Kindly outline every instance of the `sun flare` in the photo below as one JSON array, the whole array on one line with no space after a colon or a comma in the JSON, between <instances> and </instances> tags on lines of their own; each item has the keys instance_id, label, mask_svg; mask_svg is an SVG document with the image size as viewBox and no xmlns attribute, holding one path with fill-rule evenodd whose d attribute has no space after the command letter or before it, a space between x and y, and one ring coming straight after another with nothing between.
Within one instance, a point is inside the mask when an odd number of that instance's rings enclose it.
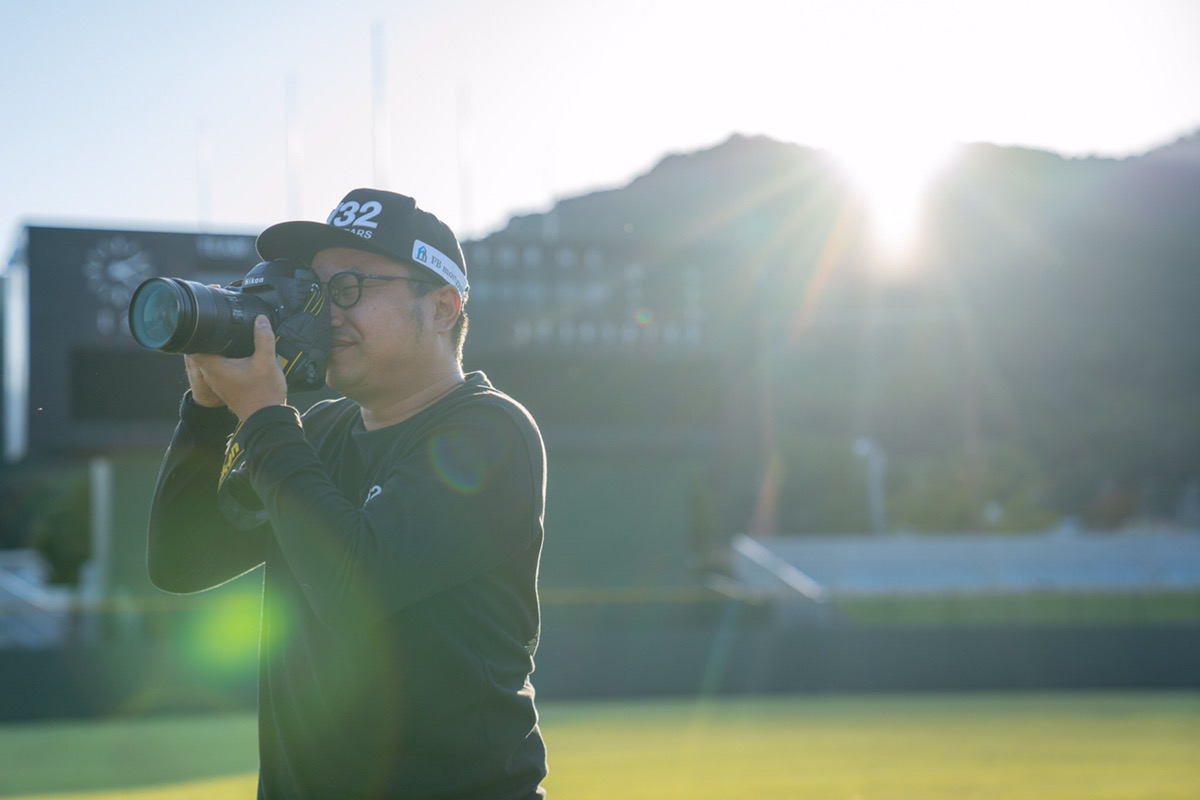
<instances>
[{"instance_id":1,"label":"sun flare","mask_svg":"<svg viewBox=\"0 0 1200 800\"><path fill-rule=\"evenodd\" d=\"M875 140L849 144L835 148L833 154L865 201L871 220L875 246L886 260L908 255L917 243L922 215L930 185L951 159L955 148L951 144L920 141Z\"/></svg>"}]
</instances>

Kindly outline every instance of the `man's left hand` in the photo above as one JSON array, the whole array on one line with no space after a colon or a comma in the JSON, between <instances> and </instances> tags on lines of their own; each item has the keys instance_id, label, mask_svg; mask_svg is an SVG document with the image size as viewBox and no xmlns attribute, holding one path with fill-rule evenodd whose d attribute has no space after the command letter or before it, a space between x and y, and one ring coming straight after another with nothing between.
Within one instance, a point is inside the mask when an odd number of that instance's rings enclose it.
<instances>
[{"instance_id":1,"label":"man's left hand","mask_svg":"<svg viewBox=\"0 0 1200 800\"><path fill-rule=\"evenodd\" d=\"M254 333L255 353L247 358L229 358L212 354L195 354L191 357L194 364L200 368L205 381L239 419L244 421L255 412L268 406L285 405L287 400L286 380L275 353L275 337L267 317L260 314L255 320Z\"/></svg>"}]
</instances>

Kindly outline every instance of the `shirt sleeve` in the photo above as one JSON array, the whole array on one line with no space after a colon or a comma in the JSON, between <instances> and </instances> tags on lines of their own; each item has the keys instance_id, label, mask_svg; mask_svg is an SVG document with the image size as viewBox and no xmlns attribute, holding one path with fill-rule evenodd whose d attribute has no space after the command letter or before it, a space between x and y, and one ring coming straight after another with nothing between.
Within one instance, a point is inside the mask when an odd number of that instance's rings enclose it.
<instances>
[{"instance_id":1,"label":"shirt sleeve","mask_svg":"<svg viewBox=\"0 0 1200 800\"><path fill-rule=\"evenodd\" d=\"M345 497L334 484L296 419L281 407L262 410L247 420L243 431L252 485L269 513L279 548L317 616L329 625L367 625L492 568L540 542L543 488L540 479L543 454L505 409L482 405L462 410L423 435L419 443L389 467L387 480L362 505Z\"/></svg>"},{"instance_id":2,"label":"shirt sleeve","mask_svg":"<svg viewBox=\"0 0 1200 800\"><path fill-rule=\"evenodd\" d=\"M158 588L177 593L189 593L215 587L252 569L265 561L267 530L242 531L232 526L220 511L217 496L217 486L224 454L225 442L236 424L236 418L226 408L208 408L194 403L189 392L182 402L179 421L161 467L149 515L147 561L150 578Z\"/></svg>"}]
</instances>

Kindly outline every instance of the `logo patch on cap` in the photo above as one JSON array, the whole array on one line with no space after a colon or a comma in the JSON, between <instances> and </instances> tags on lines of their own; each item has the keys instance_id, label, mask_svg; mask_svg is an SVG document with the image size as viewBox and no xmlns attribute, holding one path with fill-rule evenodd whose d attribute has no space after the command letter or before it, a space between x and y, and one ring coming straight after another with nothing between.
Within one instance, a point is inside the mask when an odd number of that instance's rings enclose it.
<instances>
[{"instance_id":1,"label":"logo patch on cap","mask_svg":"<svg viewBox=\"0 0 1200 800\"><path fill-rule=\"evenodd\" d=\"M441 276L458 290L460 294L464 294L466 287L465 274L452 259L433 246L418 239L413 243L412 259L434 271Z\"/></svg>"}]
</instances>

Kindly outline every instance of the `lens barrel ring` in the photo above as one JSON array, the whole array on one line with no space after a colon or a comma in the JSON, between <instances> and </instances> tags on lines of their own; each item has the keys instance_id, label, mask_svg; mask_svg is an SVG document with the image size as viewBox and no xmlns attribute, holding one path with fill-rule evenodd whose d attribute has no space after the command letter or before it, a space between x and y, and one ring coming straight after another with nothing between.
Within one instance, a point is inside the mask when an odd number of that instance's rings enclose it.
<instances>
[{"instance_id":1,"label":"lens barrel ring","mask_svg":"<svg viewBox=\"0 0 1200 800\"><path fill-rule=\"evenodd\" d=\"M153 278L144 282L134 293L129 310L130 329L136 341L145 348L172 353L213 353L233 357L244 357L253 354L253 318L260 313L270 314L271 307L260 299L234 290L218 288L178 278Z\"/></svg>"}]
</instances>

